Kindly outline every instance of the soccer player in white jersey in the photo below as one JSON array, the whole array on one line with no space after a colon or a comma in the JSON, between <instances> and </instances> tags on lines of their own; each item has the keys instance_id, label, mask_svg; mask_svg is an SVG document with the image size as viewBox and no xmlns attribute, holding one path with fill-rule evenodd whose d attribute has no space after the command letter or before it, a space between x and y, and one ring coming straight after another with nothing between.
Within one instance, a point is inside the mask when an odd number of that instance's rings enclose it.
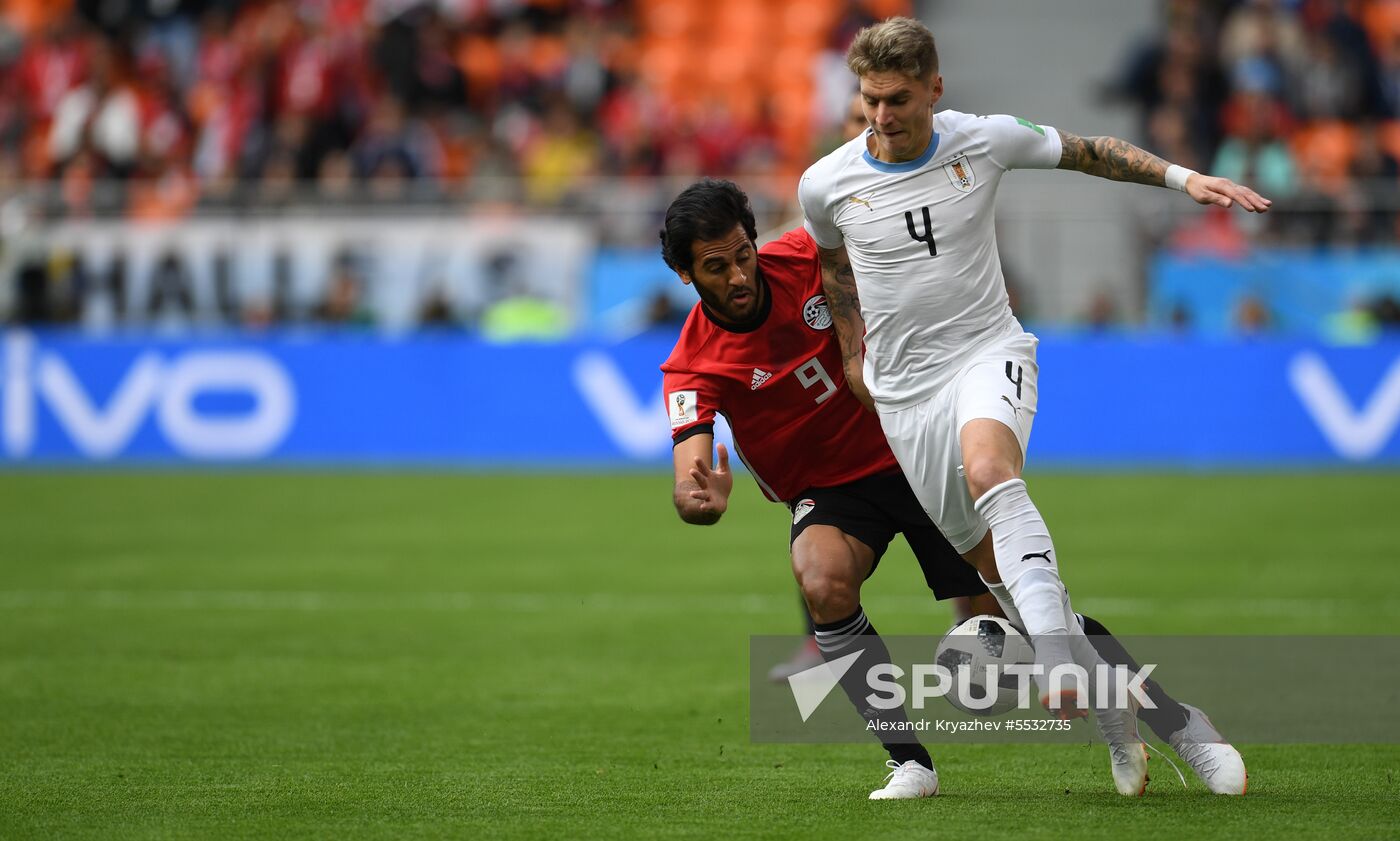
<instances>
[{"instance_id":1,"label":"soccer player in white jersey","mask_svg":"<svg viewBox=\"0 0 1400 841\"><path fill-rule=\"evenodd\" d=\"M1021 476L1037 400L1036 337L1024 331L1010 310L995 239L994 198L1002 175L1015 168L1069 169L1105 178L1179 189L1200 203L1264 213L1271 203L1243 185L1185 170L1117 138L1079 136L1011 116L982 116L934 109L943 92L933 34L910 18L892 18L860 31L847 53L848 66L857 77L871 129L820 160L804 174L798 190L808 229L819 247L825 292L840 339L849 384L877 409L889 443L924 508L955 547L976 566L1012 620L1031 634L1042 669L1041 701L1054 715L1082 717L1092 696L1098 725L1108 743L1116 787L1124 794L1141 795L1147 781L1147 757L1126 699L1109 699L1078 682L1048 677L1054 668L1077 665L1091 677L1100 661L1077 624L1060 576L1058 552ZM1192 766L1215 792L1244 793L1244 764L1232 747L1202 745Z\"/></svg>"}]
</instances>

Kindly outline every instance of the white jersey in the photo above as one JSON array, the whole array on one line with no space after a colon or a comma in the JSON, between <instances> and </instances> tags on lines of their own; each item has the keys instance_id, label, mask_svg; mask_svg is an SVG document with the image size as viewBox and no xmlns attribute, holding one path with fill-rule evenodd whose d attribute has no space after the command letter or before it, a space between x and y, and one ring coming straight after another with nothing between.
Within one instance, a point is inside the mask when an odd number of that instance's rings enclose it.
<instances>
[{"instance_id":1,"label":"white jersey","mask_svg":"<svg viewBox=\"0 0 1400 841\"><path fill-rule=\"evenodd\" d=\"M994 200L1003 173L1016 168L1055 168L1060 161L1062 144L1058 131L1007 115L979 116L948 110L935 114L933 137L926 152L915 160L894 164L878 161L867 150L868 131L810 166L798 187L806 228L820 246L831 249L845 244L857 285L866 331L865 382L881 409L904 408L926 399L942 388L979 349L1023 330L1010 311L995 238Z\"/></svg>"}]
</instances>

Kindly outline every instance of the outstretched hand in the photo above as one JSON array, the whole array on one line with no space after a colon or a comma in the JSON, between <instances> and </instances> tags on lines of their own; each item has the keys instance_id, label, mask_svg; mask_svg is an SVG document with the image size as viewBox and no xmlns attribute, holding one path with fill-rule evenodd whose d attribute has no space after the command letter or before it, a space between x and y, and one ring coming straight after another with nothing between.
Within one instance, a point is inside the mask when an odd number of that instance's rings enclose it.
<instances>
[{"instance_id":1,"label":"outstretched hand","mask_svg":"<svg viewBox=\"0 0 1400 841\"><path fill-rule=\"evenodd\" d=\"M718 516L727 510L727 501L732 488L733 478L729 468L729 461L726 447L722 443L717 445L717 463L712 469L704 459L697 457L689 474L697 486L688 496L700 503L700 511Z\"/></svg>"},{"instance_id":2,"label":"outstretched hand","mask_svg":"<svg viewBox=\"0 0 1400 841\"><path fill-rule=\"evenodd\" d=\"M1212 204L1228 209L1237 203L1244 210L1264 214L1270 207L1272 202L1251 189L1233 182L1225 178L1194 173L1189 176L1185 185L1187 193L1199 204Z\"/></svg>"}]
</instances>

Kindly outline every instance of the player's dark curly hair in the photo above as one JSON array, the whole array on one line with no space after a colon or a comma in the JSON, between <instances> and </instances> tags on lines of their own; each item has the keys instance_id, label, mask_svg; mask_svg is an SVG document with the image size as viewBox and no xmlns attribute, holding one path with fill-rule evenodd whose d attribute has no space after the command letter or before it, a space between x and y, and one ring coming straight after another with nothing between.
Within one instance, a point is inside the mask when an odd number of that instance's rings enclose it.
<instances>
[{"instance_id":1,"label":"player's dark curly hair","mask_svg":"<svg viewBox=\"0 0 1400 841\"><path fill-rule=\"evenodd\" d=\"M757 239L755 217L747 195L734 183L727 180L706 178L689 186L676 197L667 209L664 224L660 232L663 259L673 271L691 273L693 265L693 241L719 239L730 234L736 225L741 225L751 242Z\"/></svg>"}]
</instances>

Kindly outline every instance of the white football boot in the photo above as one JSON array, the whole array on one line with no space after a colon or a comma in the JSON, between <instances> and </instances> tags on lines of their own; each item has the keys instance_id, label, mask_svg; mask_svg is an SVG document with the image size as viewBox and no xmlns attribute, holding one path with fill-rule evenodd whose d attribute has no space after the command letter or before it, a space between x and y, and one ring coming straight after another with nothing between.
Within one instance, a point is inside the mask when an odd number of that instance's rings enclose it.
<instances>
[{"instance_id":1,"label":"white football boot","mask_svg":"<svg viewBox=\"0 0 1400 841\"><path fill-rule=\"evenodd\" d=\"M1095 710L1095 719L1099 730L1110 750L1111 769L1117 792L1127 796L1141 796L1145 791L1149 779L1147 766L1148 755L1138 731L1136 715L1138 705L1130 695L1127 699L1127 709L1114 708Z\"/></svg>"},{"instance_id":2,"label":"white football boot","mask_svg":"<svg viewBox=\"0 0 1400 841\"><path fill-rule=\"evenodd\" d=\"M1188 704L1181 704L1188 714L1187 725L1169 736L1168 741L1177 754L1185 761L1214 794L1243 795L1247 788L1247 772L1242 758L1237 750L1227 743L1201 710Z\"/></svg>"},{"instance_id":3,"label":"white football boot","mask_svg":"<svg viewBox=\"0 0 1400 841\"><path fill-rule=\"evenodd\" d=\"M887 775L885 786L870 793L869 800L895 799L910 799L935 796L938 792L939 784L936 771L925 767L915 760L907 761L901 765L892 759L886 761L886 766L893 770Z\"/></svg>"}]
</instances>

